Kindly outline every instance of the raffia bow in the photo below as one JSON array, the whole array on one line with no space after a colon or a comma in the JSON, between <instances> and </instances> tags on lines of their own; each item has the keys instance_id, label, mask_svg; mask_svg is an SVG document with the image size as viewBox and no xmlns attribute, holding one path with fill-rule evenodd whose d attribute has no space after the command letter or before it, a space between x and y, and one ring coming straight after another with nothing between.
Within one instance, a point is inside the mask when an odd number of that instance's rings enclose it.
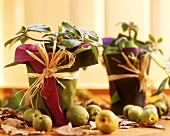
<instances>
[{"instance_id":1,"label":"raffia bow","mask_svg":"<svg viewBox=\"0 0 170 136\"><path fill-rule=\"evenodd\" d=\"M63 79L71 79L69 80L77 79L79 76L79 71L69 72L65 72L57 73L58 71L66 68L70 68L74 63L75 61L75 57L72 53L62 49L58 50L60 51L55 52L56 48L56 44L54 41L53 51L50 59L48 54L45 48L44 44L38 43L37 42L36 46L40 55L40 57L37 56L33 53L28 50L26 52L36 60L45 66L42 73L41 74L37 73L28 73L28 77L31 78L37 78L33 84L28 88L23 97L20 103L20 105L24 98L26 102L30 101L38 92L43 86L45 78L49 78L54 77L56 80L61 86L61 87L65 89L65 87L58 79L58 78ZM69 59L67 64L61 65L62 62L66 60L67 59ZM41 56L41 60L40 58Z\"/></svg>"},{"instance_id":2,"label":"raffia bow","mask_svg":"<svg viewBox=\"0 0 170 136\"><path fill-rule=\"evenodd\" d=\"M127 64L128 65L120 64L122 63L118 60L114 58L112 59L114 60L118 62L119 62L118 66L127 70L134 73L135 74L117 74L109 75L108 79L110 80L108 81L112 81L126 78L138 78L139 80L140 87L139 91L144 91L142 92L150 91L154 91L156 87L155 86L153 82L154 81L150 79L146 73L146 72L149 62L148 54L144 54L140 60L137 59L137 55L136 57L132 52L131 56L129 56L127 57L122 51L122 55L125 60ZM130 58L134 61L133 65L130 60L129 60Z\"/></svg>"}]
</instances>

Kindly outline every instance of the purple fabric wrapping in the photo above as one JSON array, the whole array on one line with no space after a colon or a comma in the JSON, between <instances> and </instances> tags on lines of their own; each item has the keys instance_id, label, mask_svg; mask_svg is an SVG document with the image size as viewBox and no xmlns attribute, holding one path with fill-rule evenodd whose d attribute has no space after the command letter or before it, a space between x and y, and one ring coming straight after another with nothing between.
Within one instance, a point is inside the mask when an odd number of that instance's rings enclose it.
<instances>
[{"instance_id":1,"label":"purple fabric wrapping","mask_svg":"<svg viewBox=\"0 0 170 136\"><path fill-rule=\"evenodd\" d=\"M109 45L110 43L113 39L114 38L109 37L105 37L101 39L103 40L102 41L104 45Z\"/></svg>"},{"instance_id":2,"label":"purple fabric wrapping","mask_svg":"<svg viewBox=\"0 0 170 136\"><path fill-rule=\"evenodd\" d=\"M115 91L116 93L117 89L116 85L114 81L109 81L110 94L111 97L114 93Z\"/></svg>"},{"instance_id":3,"label":"purple fabric wrapping","mask_svg":"<svg viewBox=\"0 0 170 136\"><path fill-rule=\"evenodd\" d=\"M55 78L51 77L53 78L49 78L45 79L43 88L42 88L41 92L44 97L43 99L48 109L54 118L57 125L63 125L67 124L66 118L65 117L62 111L60 106L58 92L56 84L56 82ZM45 66L40 63L30 56L26 51L27 50L31 51L32 52L37 52L37 49L35 45L31 44L24 44L19 46L18 46L15 53L15 62L20 62L24 63L25 62L29 63L32 68L35 72L40 74L42 73Z\"/></svg>"}]
</instances>

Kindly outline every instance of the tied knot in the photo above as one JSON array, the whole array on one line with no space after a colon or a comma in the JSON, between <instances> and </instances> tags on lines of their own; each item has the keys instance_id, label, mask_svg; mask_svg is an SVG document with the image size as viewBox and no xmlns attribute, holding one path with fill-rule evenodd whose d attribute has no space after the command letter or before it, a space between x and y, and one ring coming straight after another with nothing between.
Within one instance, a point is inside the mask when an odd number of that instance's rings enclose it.
<instances>
[{"instance_id":1,"label":"tied knot","mask_svg":"<svg viewBox=\"0 0 170 136\"><path fill-rule=\"evenodd\" d=\"M44 68L43 71L45 79L46 78L51 78L56 71L51 68L52 69L48 68Z\"/></svg>"}]
</instances>

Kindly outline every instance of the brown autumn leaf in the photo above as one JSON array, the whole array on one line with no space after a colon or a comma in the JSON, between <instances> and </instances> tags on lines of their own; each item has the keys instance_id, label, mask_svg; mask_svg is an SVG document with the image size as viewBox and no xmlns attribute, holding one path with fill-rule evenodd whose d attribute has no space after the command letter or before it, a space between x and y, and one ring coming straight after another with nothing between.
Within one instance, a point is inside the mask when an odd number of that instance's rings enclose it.
<instances>
[{"instance_id":1,"label":"brown autumn leaf","mask_svg":"<svg viewBox=\"0 0 170 136\"><path fill-rule=\"evenodd\" d=\"M68 125L65 125L55 129L52 130L55 132L56 132L61 135L75 136L79 136L83 135L84 132L83 131L81 128L77 128L75 129L73 128L71 123L68 123Z\"/></svg>"},{"instance_id":2,"label":"brown autumn leaf","mask_svg":"<svg viewBox=\"0 0 170 136\"><path fill-rule=\"evenodd\" d=\"M18 116L13 109L6 107L4 108L0 108L0 119L3 121L7 119L8 118L15 118L19 119L22 118Z\"/></svg>"},{"instance_id":3,"label":"brown autumn leaf","mask_svg":"<svg viewBox=\"0 0 170 136\"><path fill-rule=\"evenodd\" d=\"M25 122L18 119L12 118L6 118L8 119L4 120L3 125L8 125L18 128L27 128L28 127L26 123Z\"/></svg>"},{"instance_id":4,"label":"brown autumn leaf","mask_svg":"<svg viewBox=\"0 0 170 136\"><path fill-rule=\"evenodd\" d=\"M6 134L11 135L28 135L41 134L45 134L45 132L43 131L35 131L20 129L16 129L18 128L9 125L5 125L1 124L1 128L5 131Z\"/></svg>"}]
</instances>

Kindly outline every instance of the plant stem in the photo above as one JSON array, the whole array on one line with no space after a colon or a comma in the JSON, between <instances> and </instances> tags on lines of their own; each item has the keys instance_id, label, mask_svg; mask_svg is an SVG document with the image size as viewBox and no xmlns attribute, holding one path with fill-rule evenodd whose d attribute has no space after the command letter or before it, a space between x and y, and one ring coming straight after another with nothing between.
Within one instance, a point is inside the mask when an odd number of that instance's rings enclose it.
<instances>
[{"instance_id":1,"label":"plant stem","mask_svg":"<svg viewBox=\"0 0 170 136\"><path fill-rule=\"evenodd\" d=\"M48 40L42 40L33 38L28 35L27 31L24 33L23 33L25 37L26 37L34 41L44 42L48 42L52 43L52 41Z\"/></svg>"}]
</instances>

